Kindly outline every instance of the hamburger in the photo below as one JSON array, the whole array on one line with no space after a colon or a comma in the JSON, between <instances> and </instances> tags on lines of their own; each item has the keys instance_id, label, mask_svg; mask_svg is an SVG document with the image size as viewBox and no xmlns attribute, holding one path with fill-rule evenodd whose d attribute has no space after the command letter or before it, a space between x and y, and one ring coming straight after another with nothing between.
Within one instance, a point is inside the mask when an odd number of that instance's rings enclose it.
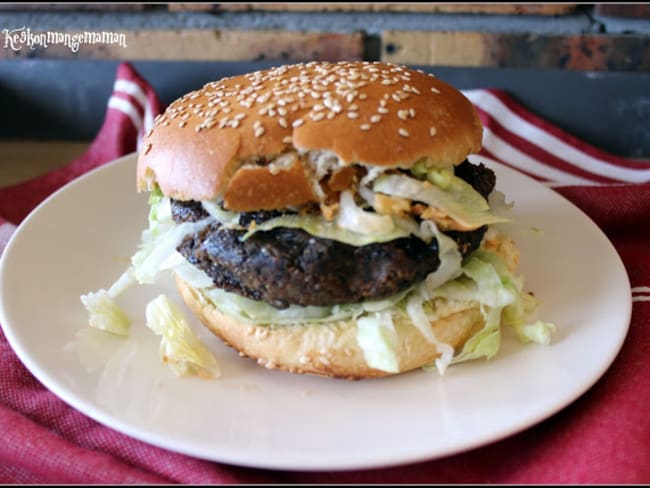
<instances>
[{"instance_id":1,"label":"hamburger","mask_svg":"<svg viewBox=\"0 0 650 488\"><path fill-rule=\"evenodd\" d=\"M236 351L270 369L352 379L386 376L434 366L442 373L452 363L496 354L502 325L513 325L523 338L547 340L549 324L529 321L536 300L523 290L523 279L516 274L519 253L513 240L499 229L509 219L503 195L497 189L493 170L467 160L481 149L482 125L473 105L460 91L432 75L403 66L374 62L311 62L277 67L210 82L172 102L145 137L137 161L137 190L150 192L149 227L127 273L108 292L115 299L127 282L151 283L162 269L173 272L181 298L203 325Z\"/></svg>"}]
</instances>

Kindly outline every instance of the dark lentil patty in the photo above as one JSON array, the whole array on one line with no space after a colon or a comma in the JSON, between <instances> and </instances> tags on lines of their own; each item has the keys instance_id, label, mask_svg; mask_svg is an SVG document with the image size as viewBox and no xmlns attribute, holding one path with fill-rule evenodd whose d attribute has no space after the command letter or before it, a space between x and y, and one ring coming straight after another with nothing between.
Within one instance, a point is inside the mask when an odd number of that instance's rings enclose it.
<instances>
[{"instance_id":1,"label":"dark lentil patty","mask_svg":"<svg viewBox=\"0 0 650 488\"><path fill-rule=\"evenodd\" d=\"M177 249L189 262L203 270L213 279L216 286L252 299L263 301L277 308L286 308L289 304L326 306L386 298L422 280L439 266L438 245L435 239L428 244L413 236L384 243L376 243L358 247L327 239L317 238L299 229L278 228L256 233L245 241L239 239L245 232L226 228L215 222L196 233L186 236ZM495 185L494 172L482 165L473 165L467 161L456 167L456 174L468 182L486 198ZM199 202L184 202L172 200L172 214L175 222L196 221L208 216ZM448 232L449 236L456 241L463 256L470 255L479 245L487 228L483 227L470 232ZM275 211L243 213L239 223L246 225L253 220L260 223L281 213Z\"/></svg>"}]
</instances>

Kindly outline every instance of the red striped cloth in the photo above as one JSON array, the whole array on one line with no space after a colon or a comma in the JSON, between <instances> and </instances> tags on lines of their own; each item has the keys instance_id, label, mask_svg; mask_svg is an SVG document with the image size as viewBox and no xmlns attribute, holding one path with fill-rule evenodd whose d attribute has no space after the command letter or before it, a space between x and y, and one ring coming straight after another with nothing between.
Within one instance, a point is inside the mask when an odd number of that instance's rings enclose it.
<instances>
[{"instance_id":1,"label":"red striped cloth","mask_svg":"<svg viewBox=\"0 0 650 488\"><path fill-rule=\"evenodd\" d=\"M70 407L42 386L22 365L2 335L0 339L0 429L4 434L0 449L0 483L174 483L191 484L280 483L490 483L507 484L650 483L650 381L650 252L650 162L631 160L608 154L579 140L533 114L502 91L487 89L465 91L478 110L485 126L483 154L530 175L557 190L583 209L607 234L622 257L632 284L633 314L629 334L617 359L599 382L573 404L538 425L502 441L458 455L407 466L363 471L302 473L239 468L196 459L157 448L103 426ZM153 90L129 64L119 66L103 127L86 153L70 164L39 178L0 190L0 250L22 219L47 196L72 179L104 163L136 150L141 137L162 107Z\"/></svg>"}]
</instances>

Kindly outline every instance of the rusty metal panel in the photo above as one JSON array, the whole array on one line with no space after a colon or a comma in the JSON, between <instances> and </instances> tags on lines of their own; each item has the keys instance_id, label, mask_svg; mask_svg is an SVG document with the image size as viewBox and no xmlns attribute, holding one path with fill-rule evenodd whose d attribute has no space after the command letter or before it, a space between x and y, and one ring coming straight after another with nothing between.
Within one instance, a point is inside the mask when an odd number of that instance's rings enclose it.
<instances>
[{"instance_id":1,"label":"rusty metal panel","mask_svg":"<svg viewBox=\"0 0 650 488\"><path fill-rule=\"evenodd\" d=\"M450 66L521 68L629 71L643 72L650 70L650 37L639 35L606 35L602 34L566 35L542 35L474 32L385 31L382 38L382 60L396 63Z\"/></svg>"}]
</instances>

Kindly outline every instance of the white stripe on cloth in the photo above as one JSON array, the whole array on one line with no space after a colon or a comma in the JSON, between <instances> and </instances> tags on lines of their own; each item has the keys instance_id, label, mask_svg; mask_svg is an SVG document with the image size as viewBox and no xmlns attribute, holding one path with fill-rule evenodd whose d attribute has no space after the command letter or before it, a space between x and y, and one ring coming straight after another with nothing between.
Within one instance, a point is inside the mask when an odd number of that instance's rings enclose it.
<instances>
[{"instance_id":1,"label":"white stripe on cloth","mask_svg":"<svg viewBox=\"0 0 650 488\"><path fill-rule=\"evenodd\" d=\"M142 117L135 108L132 103L125 99L114 96L111 96L108 102L108 107L119 110L125 114L130 118L134 125L137 130L140 131L143 125L143 121Z\"/></svg>"},{"instance_id":2,"label":"white stripe on cloth","mask_svg":"<svg viewBox=\"0 0 650 488\"><path fill-rule=\"evenodd\" d=\"M115 82L113 92L121 92L130 95L138 101L143 109L148 105L148 101L147 97L145 93L142 89L137 83L124 79L117 79Z\"/></svg>"},{"instance_id":3,"label":"white stripe on cloth","mask_svg":"<svg viewBox=\"0 0 650 488\"><path fill-rule=\"evenodd\" d=\"M641 183L650 181L650 169L637 169L625 168L592 156L584 152L534 125L509 109L502 101L486 90L467 90L463 92L471 102L489 114L500 124L509 131L518 135L529 142L534 144L541 148L553 148L553 154L568 163L588 172L609 178L631 183Z\"/></svg>"},{"instance_id":4,"label":"white stripe on cloth","mask_svg":"<svg viewBox=\"0 0 650 488\"><path fill-rule=\"evenodd\" d=\"M139 125L135 124L138 129L137 147L138 151L140 149L143 137L153 126L154 118L151 105L145 92L138 84L132 81L124 79L116 79L114 86L114 92L120 92L132 96L140 104L144 112L143 122Z\"/></svg>"},{"instance_id":5,"label":"white stripe on cloth","mask_svg":"<svg viewBox=\"0 0 650 488\"><path fill-rule=\"evenodd\" d=\"M650 286L638 286L631 288L632 294L632 301L650 301ZM642 295L645 293L646 295Z\"/></svg>"},{"instance_id":6,"label":"white stripe on cloth","mask_svg":"<svg viewBox=\"0 0 650 488\"><path fill-rule=\"evenodd\" d=\"M10 223L6 222L0 225L0 255L3 252L12 235L16 228L16 226Z\"/></svg>"},{"instance_id":7,"label":"white stripe on cloth","mask_svg":"<svg viewBox=\"0 0 650 488\"><path fill-rule=\"evenodd\" d=\"M594 182L565 172L548 165L534 158L514 147L496 135L486 127L484 128L483 145L489 152L499 159L513 166L521 169L533 175L550 181L544 182L544 184L551 187L567 185L601 185L601 183Z\"/></svg>"}]
</instances>

